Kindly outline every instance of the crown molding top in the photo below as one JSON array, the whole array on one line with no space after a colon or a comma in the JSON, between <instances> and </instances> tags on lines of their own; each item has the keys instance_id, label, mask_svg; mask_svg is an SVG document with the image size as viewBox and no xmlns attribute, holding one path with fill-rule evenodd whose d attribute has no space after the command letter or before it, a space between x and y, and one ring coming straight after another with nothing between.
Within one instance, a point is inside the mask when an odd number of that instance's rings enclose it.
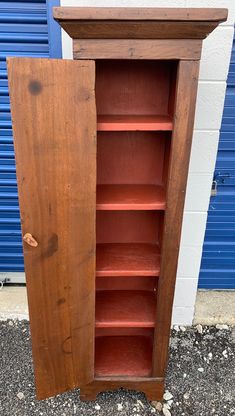
<instances>
[{"instance_id":1,"label":"crown molding top","mask_svg":"<svg viewBox=\"0 0 235 416\"><path fill-rule=\"evenodd\" d=\"M53 13L54 17L65 31L74 39L203 39L212 31L216 28L219 23L226 21L228 12L227 9L219 8L123 8L109 8L57 7L53 7Z\"/></svg>"},{"instance_id":2,"label":"crown molding top","mask_svg":"<svg viewBox=\"0 0 235 416\"><path fill-rule=\"evenodd\" d=\"M53 7L54 14L54 18L59 21L70 20L96 20L125 21L129 20L140 21L160 21L203 22L207 21L219 22L226 21L228 12L226 8L133 8L128 8L122 7L118 8L114 7L99 7L95 8L91 7Z\"/></svg>"}]
</instances>

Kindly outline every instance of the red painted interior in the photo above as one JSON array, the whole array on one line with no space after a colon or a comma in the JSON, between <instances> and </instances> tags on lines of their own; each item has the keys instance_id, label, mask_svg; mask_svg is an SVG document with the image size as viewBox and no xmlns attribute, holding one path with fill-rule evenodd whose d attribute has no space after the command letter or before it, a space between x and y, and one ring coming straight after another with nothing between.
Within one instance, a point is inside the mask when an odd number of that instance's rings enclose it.
<instances>
[{"instance_id":1,"label":"red painted interior","mask_svg":"<svg viewBox=\"0 0 235 416\"><path fill-rule=\"evenodd\" d=\"M128 291L122 290L124 291L98 291L96 297L96 327L154 327L156 304L156 297L154 292L140 290Z\"/></svg>"},{"instance_id":2,"label":"red painted interior","mask_svg":"<svg viewBox=\"0 0 235 416\"><path fill-rule=\"evenodd\" d=\"M97 200L96 233L97 244L96 257L96 305L95 376L151 376L153 337L155 321L157 282L160 270L160 255L165 205L165 197L169 163L175 94L176 62L142 61L101 61L96 61L97 145Z\"/></svg>"},{"instance_id":3,"label":"red painted interior","mask_svg":"<svg viewBox=\"0 0 235 416\"><path fill-rule=\"evenodd\" d=\"M164 156L170 144L170 137L168 133L164 132L99 132L97 140L97 184L109 184L164 185L164 180L163 176L164 168Z\"/></svg>"},{"instance_id":4,"label":"red painted interior","mask_svg":"<svg viewBox=\"0 0 235 416\"><path fill-rule=\"evenodd\" d=\"M115 336L144 336L148 337L153 338L154 330L153 328L129 327L107 327L103 328L99 327L100 328L95 327L95 333L96 337Z\"/></svg>"},{"instance_id":5,"label":"red painted interior","mask_svg":"<svg viewBox=\"0 0 235 416\"><path fill-rule=\"evenodd\" d=\"M95 374L97 377L102 376L108 376L112 375L146 377L151 375L152 355L153 342L151 337L147 336L110 336L106 337L97 337L95 345Z\"/></svg>"},{"instance_id":6,"label":"red painted interior","mask_svg":"<svg viewBox=\"0 0 235 416\"><path fill-rule=\"evenodd\" d=\"M98 244L96 254L96 275L99 276L158 276L160 269L160 259L159 248L157 244L135 243L113 243L111 244Z\"/></svg>"},{"instance_id":7,"label":"red painted interior","mask_svg":"<svg viewBox=\"0 0 235 416\"><path fill-rule=\"evenodd\" d=\"M169 116L142 115L117 115L98 115L97 120L97 130L100 131L157 131L171 131L173 126L173 119Z\"/></svg>"},{"instance_id":8,"label":"red painted interior","mask_svg":"<svg viewBox=\"0 0 235 416\"><path fill-rule=\"evenodd\" d=\"M97 202L96 206L98 210L161 210L165 209L165 190L162 186L154 185L131 185L129 184L125 185L98 185L97 190Z\"/></svg>"},{"instance_id":9,"label":"red painted interior","mask_svg":"<svg viewBox=\"0 0 235 416\"><path fill-rule=\"evenodd\" d=\"M169 111L169 106L170 86L175 74L176 63L169 61L162 62L158 61L125 60L100 60L96 62L96 94L97 114L100 115L150 115L168 115Z\"/></svg>"},{"instance_id":10,"label":"red painted interior","mask_svg":"<svg viewBox=\"0 0 235 416\"><path fill-rule=\"evenodd\" d=\"M115 290L121 290L125 289L125 291L139 290L150 291L152 292L157 290L157 281L156 277L144 276L135 276L131 277L121 276L107 276L103 277L97 277L96 282L96 291Z\"/></svg>"},{"instance_id":11,"label":"red painted interior","mask_svg":"<svg viewBox=\"0 0 235 416\"><path fill-rule=\"evenodd\" d=\"M159 244L159 227L163 217L163 211L97 211L96 222L96 235L97 243L146 243Z\"/></svg>"}]
</instances>

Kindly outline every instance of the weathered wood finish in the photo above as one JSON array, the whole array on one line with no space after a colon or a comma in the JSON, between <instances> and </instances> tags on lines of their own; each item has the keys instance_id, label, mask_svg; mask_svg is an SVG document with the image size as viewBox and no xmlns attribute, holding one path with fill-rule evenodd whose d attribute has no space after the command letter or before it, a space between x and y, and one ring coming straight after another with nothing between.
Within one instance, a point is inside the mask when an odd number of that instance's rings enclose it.
<instances>
[{"instance_id":1,"label":"weathered wood finish","mask_svg":"<svg viewBox=\"0 0 235 416\"><path fill-rule=\"evenodd\" d=\"M156 8L114 7L58 7L54 7L53 12L54 18L59 21L71 20L75 21L86 20L95 20L128 21L170 21L174 22L180 21L197 22L214 21L219 23L226 20L228 12L227 9L219 8L162 8L154 7Z\"/></svg>"},{"instance_id":2,"label":"weathered wood finish","mask_svg":"<svg viewBox=\"0 0 235 416\"><path fill-rule=\"evenodd\" d=\"M82 21L78 24L74 21L64 21L61 25L66 32L74 39L133 39L164 39L168 38L179 39L203 39L217 26L217 22L202 22L191 25L187 22L174 22L174 26L170 21L162 22L156 21L158 22L150 21L147 26L145 22L140 21L138 22L125 22L103 21Z\"/></svg>"},{"instance_id":3,"label":"weathered wood finish","mask_svg":"<svg viewBox=\"0 0 235 416\"><path fill-rule=\"evenodd\" d=\"M37 394L39 400L92 381L94 373L94 324L95 247L96 132L95 96L94 94L95 70L94 62L77 62L57 60L22 58L10 58L8 62L9 82L15 147L22 228L23 235L30 232L38 243L34 248L24 242L24 252L32 342Z\"/></svg>"},{"instance_id":4,"label":"weathered wood finish","mask_svg":"<svg viewBox=\"0 0 235 416\"><path fill-rule=\"evenodd\" d=\"M166 208L161 255L160 273L157 296L157 305L153 365L153 376L158 377L163 377L165 373L167 362L171 317L177 266L180 241L183 212L190 154L193 128L199 66L199 62L195 61L181 61L179 64L176 91L176 100L174 116L174 122L172 138L172 144L168 177L168 181L166 201Z\"/></svg>"},{"instance_id":5,"label":"weathered wood finish","mask_svg":"<svg viewBox=\"0 0 235 416\"><path fill-rule=\"evenodd\" d=\"M97 39L90 39L76 40L73 40L73 55L74 59L139 59L166 60L173 59L200 60L201 52L202 40L188 40L176 39L170 40L166 39L162 40L126 39L115 39L111 40Z\"/></svg>"},{"instance_id":6,"label":"weathered wood finish","mask_svg":"<svg viewBox=\"0 0 235 416\"><path fill-rule=\"evenodd\" d=\"M226 20L227 16L227 9L204 9L160 8L89 8L55 7L53 12L55 18L69 35L74 39L175 39L203 39L222 21Z\"/></svg>"},{"instance_id":7,"label":"weathered wood finish","mask_svg":"<svg viewBox=\"0 0 235 416\"><path fill-rule=\"evenodd\" d=\"M92 383L82 386L80 390L80 396L81 400L95 400L98 393L107 390L115 390L121 388L125 388L125 389L141 391L145 393L147 399L151 401L154 400L162 400L163 395L164 391L164 380L161 378L132 378L124 377L126 378L105 377L103 378L96 378Z\"/></svg>"},{"instance_id":8,"label":"weathered wood finish","mask_svg":"<svg viewBox=\"0 0 235 416\"><path fill-rule=\"evenodd\" d=\"M54 8L54 17L73 39L73 49L74 59L119 59L130 60L134 59L147 60L179 60L176 90L176 101L174 106L174 96L175 89L173 85L169 108L170 114L174 114L174 120L166 205L166 209L161 256L160 274L157 293L158 298L155 327L152 378L107 377L95 378L93 382L81 386L81 400L95 399L98 392L105 390L111 390L122 387L131 389L142 390L150 400L162 400L164 386L163 379L166 371L172 307L179 249L183 210L193 126L199 64L203 39L221 22L227 19L227 9L191 9L171 8L167 9L151 8L142 9L136 8Z\"/></svg>"}]
</instances>

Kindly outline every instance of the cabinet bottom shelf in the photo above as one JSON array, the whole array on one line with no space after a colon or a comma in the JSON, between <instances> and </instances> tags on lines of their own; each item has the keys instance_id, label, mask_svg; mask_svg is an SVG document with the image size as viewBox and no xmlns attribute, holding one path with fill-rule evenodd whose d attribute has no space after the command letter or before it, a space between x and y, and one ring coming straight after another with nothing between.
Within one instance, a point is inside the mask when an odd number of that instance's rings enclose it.
<instances>
[{"instance_id":1,"label":"cabinet bottom shelf","mask_svg":"<svg viewBox=\"0 0 235 416\"><path fill-rule=\"evenodd\" d=\"M118 376L141 377L147 377L151 376L152 364L152 350L153 348L152 337L148 336L136 336L120 336L96 337L95 342L95 376L99 377L106 376Z\"/></svg>"}]
</instances>

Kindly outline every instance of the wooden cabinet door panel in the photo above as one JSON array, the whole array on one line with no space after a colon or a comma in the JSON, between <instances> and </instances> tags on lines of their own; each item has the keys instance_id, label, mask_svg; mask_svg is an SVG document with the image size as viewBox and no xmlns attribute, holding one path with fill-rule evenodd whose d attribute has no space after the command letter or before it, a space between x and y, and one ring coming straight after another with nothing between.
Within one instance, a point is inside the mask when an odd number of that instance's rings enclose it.
<instances>
[{"instance_id":1,"label":"wooden cabinet door panel","mask_svg":"<svg viewBox=\"0 0 235 416\"><path fill-rule=\"evenodd\" d=\"M37 398L45 398L90 382L94 376L95 245L96 164L96 116L94 86L95 82L95 61L75 61L23 58L9 58L8 63L10 96L12 115L22 229L24 240L24 255L31 328L33 355L37 394Z\"/></svg>"}]
</instances>

